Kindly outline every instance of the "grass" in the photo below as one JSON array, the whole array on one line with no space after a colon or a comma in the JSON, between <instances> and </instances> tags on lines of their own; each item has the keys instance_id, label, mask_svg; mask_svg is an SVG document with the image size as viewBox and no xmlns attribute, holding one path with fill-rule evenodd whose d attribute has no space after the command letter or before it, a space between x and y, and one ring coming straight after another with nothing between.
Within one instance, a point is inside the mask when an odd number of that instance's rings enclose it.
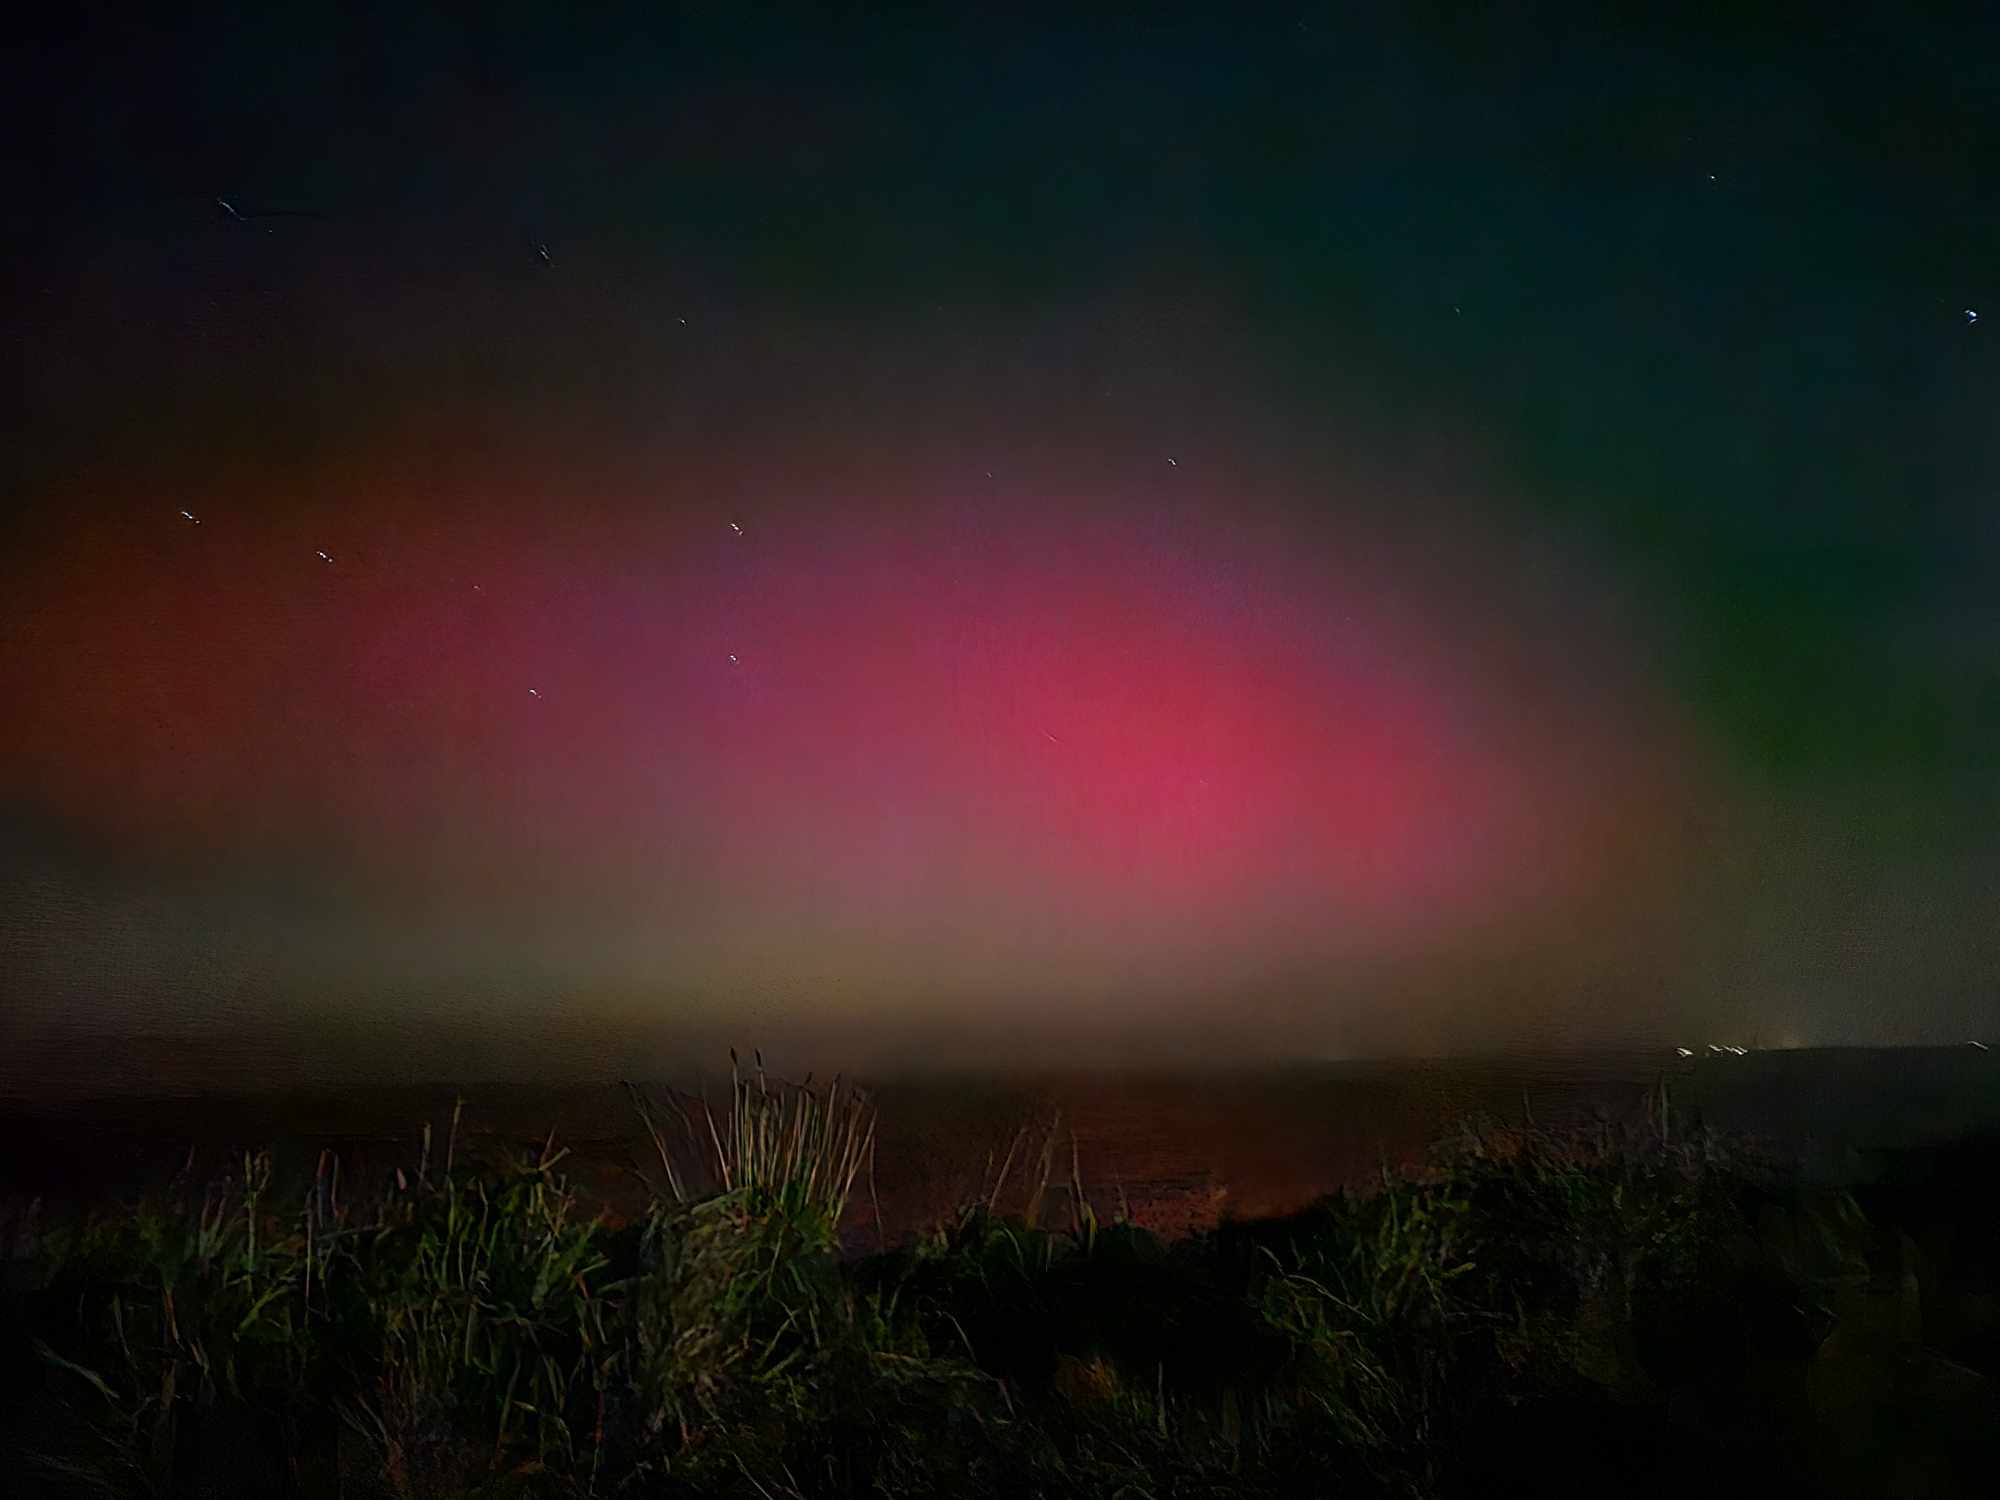
<instances>
[{"instance_id":1,"label":"grass","mask_svg":"<svg viewBox=\"0 0 2000 1500\"><path fill-rule=\"evenodd\" d=\"M733 1059L728 1103L631 1092L656 1158L650 1209L620 1225L580 1209L556 1146L498 1165L460 1161L456 1114L439 1154L426 1131L414 1165L361 1192L323 1155L306 1181L281 1185L267 1155L201 1187L184 1177L147 1201L91 1215L45 1237L7 1353L15 1446L32 1453L28 1493L400 1496L694 1494L751 1496L1481 1494L1513 1490L1692 1485L1717 1461L1784 1474L1809 1460L1813 1416L1794 1403L1879 1256L1881 1236L1846 1195L1814 1191L1729 1142L1681 1126L1660 1095L1642 1120L1577 1132L1469 1121L1427 1167L1279 1220L1234 1224L1171 1246L1092 1203L1059 1121L1021 1134L963 1209L907 1247L842 1259L842 1221L872 1212L873 1104L850 1085L784 1084Z\"/></svg>"}]
</instances>

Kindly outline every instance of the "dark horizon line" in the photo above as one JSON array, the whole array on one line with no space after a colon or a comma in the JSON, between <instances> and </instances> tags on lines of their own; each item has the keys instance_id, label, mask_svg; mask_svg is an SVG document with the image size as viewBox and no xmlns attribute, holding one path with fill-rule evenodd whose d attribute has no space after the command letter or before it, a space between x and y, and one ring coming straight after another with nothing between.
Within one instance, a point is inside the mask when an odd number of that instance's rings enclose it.
<instances>
[{"instance_id":1,"label":"dark horizon line","mask_svg":"<svg viewBox=\"0 0 2000 1500\"><path fill-rule=\"evenodd\" d=\"M627 1085L681 1087L677 1080L726 1078L727 1063L706 1062L648 1075L632 1073L546 1079L503 1073L455 1080L445 1075L405 1080L356 1078L346 1083L316 1082L300 1087L277 1084L248 1087L193 1083L163 1088L95 1088L64 1097L52 1091L25 1094L0 1081L0 1111L33 1113L50 1109L88 1110L94 1107L274 1101L325 1102L357 1095L399 1095L465 1099L469 1104L491 1095L615 1091ZM1522 1064L1520 1052L1485 1051L1442 1054L1389 1052L1347 1056L1225 1060L1210 1063L1194 1060L1051 1064L943 1062L801 1071L766 1065L772 1079L795 1085L810 1077L816 1085L828 1084L837 1076L866 1090L949 1079L974 1079L1000 1085L1105 1077L1175 1080L1406 1067L1487 1068ZM1935 1052L1946 1055L2000 1049L2000 1040L1968 1039L1960 1042L1833 1043L1747 1049L1745 1058L1753 1056ZM1713 1056L1704 1049L1685 1059L1654 1044L1538 1050L1533 1062L1584 1065L1609 1058L1693 1065ZM745 1072L756 1067L749 1050L737 1049Z\"/></svg>"}]
</instances>

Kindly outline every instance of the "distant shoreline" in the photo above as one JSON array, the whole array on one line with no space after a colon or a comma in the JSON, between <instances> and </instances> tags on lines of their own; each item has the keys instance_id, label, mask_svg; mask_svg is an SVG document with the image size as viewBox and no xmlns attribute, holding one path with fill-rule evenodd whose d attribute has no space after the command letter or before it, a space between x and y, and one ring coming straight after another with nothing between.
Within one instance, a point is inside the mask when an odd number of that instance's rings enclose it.
<instances>
[{"instance_id":1,"label":"distant shoreline","mask_svg":"<svg viewBox=\"0 0 2000 1500\"><path fill-rule=\"evenodd\" d=\"M654 1079L679 1085L727 1074L727 1046L701 1050L700 1056L723 1061L658 1070L662 1056L696 1055L693 1048L653 1048L652 1067L565 1069L553 1076L531 1077L514 1068L453 1075L442 1068L430 1076L381 1076L392 1071L358 1058L350 1065L307 1065L296 1049L255 1035L238 1044L211 1037L96 1038L78 1035L34 1040L8 1049L8 1064L0 1074L0 1113L60 1113L129 1104L207 1101L316 1100L374 1093L486 1092L604 1087L624 1078ZM1287 1076L1370 1075L1409 1069L1603 1074L1612 1063L1624 1069L1676 1071L1713 1056L1704 1042L1684 1058L1671 1047L1649 1045L1504 1048L1453 1053L1379 1053L1301 1058L1227 1059L1212 1063L1139 1057L1125 1062L1023 1062L991 1065L950 1057L901 1059L841 1070L873 1087L973 1081L983 1086L1016 1086L1105 1077L1170 1082ZM1987 1046L2000 1056L2000 1042L1834 1043L1744 1049L1754 1059L1977 1054ZM775 1072L802 1077L810 1051L767 1052ZM235 1052L241 1064L267 1063L275 1078L245 1086L246 1066L217 1066L223 1051ZM452 1050L444 1040L419 1051ZM1714 1057L1720 1063L1744 1060L1727 1053ZM819 1077L831 1076L833 1069L813 1068Z\"/></svg>"}]
</instances>

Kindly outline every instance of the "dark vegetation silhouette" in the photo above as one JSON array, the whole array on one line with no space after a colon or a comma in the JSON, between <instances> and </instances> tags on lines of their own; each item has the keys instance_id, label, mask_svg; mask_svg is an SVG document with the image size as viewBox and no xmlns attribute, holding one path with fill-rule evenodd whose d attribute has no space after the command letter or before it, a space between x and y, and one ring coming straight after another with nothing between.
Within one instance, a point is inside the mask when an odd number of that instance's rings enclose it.
<instances>
[{"instance_id":1,"label":"dark vegetation silhouette","mask_svg":"<svg viewBox=\"0 0 2000 1500\"><path fill-rule=\"evenodd\" d=\"M1023 1130L961 1210L907 1244L843 1256L841 1225L872 1214L874 1105L853 1087L776 1082L758 1064L733 1074L727 1103L631 1090L652 1149L650 1207L626 1223L586 1213L565 1181L556 1141L513 1162L465 1159L457 1123L373 1181L351 1181L331 1152L290 1183L259 1153L214 1184L183 1177L143 1200L52 1225L15 1224L5 1355L9 1494L378 1496L545 1495L919 1496L1480 1495L1519 1493L1987 1493L2000 1443L1994 1375L1995 1222L1990 1193L1964 1191L1996 1158L1991 1143L1904 1162L1859 1195L1816 1186L1743 1145L1677 1119L1663 1087L1632 1118L1565 1130L1470 1120L1417 1171L1278 1219L1233 1224L1169 1245L1092 1200L1060 1123Z\"/></svg>"}]
</instances>

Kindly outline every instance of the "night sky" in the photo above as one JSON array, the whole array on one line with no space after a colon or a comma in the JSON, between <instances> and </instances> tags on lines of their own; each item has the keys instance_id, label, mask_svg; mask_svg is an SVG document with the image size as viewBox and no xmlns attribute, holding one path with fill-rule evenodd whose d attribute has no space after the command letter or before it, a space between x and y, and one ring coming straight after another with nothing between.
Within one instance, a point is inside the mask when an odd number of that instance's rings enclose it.
<instances>
[{"instance_id":1,"label":"night sky","mask_svg":"<svg viewBox=\"0 0 2000 1500\"><path fill-rule=\"evenodd\" d=\"M353 5L205 22L65 10L8 52L5 334L15 370L0 585L0 1051L71 1058L134 1039L449 1071L472 1035L488 1072L624 1066L664 1037L790 1045L800 1057L1290 1057L1615 1043L1961 1041L2000 1021L2000 13L1734 7L1710 30L1526 6L1132 9L1121 19L797 17L736 3L562 18L556 7L469 6L466 22Z\"/></svg>"}]
</instances>

